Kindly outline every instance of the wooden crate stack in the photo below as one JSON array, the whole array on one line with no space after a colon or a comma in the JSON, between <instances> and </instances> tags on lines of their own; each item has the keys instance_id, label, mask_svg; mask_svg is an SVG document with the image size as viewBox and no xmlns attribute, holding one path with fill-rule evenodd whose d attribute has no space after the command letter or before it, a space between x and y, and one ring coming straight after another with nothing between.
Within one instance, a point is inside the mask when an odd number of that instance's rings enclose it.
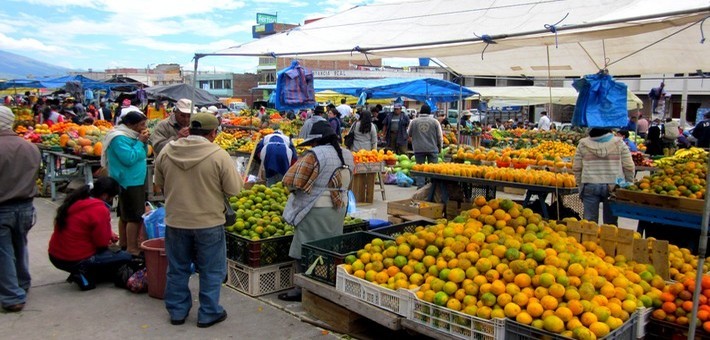
<instances>
[{"instance_id":1,"label":"wooden crate stack","mask_svg":"<svg viewBox=\"0 0 710 340\"><path fill-rule=\"evenodd\" d=\"M635 239L633 230L624 229L609 225L604 225L600 226L595 223L586 221L569 221L564 222L567 226L567 234L580 242L592 241L598 244L604 251L606 255L614 257L618 255L623 255L626 259L635 261L639 263L650 264L654 266L656 273L666 280L669 280L669 256L668 249L669 245L668 241L661 240Z\"/></svg>"}]
</instances>

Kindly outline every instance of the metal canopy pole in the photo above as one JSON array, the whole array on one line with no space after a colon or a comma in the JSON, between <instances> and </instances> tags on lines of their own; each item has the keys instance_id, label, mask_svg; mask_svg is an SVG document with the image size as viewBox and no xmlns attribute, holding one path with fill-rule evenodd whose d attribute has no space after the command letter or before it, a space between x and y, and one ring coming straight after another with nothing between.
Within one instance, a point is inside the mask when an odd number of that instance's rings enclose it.
<instances>
[{"instance_id":1,"label":"metal canopy pole","mask_svg":"<svg viewBox=\"0 0 710 340\"><path fill-rule=\"evenodd\" d=\"M190 111L191 113L195 112L195 102L194 104L195 99L197 82L196 75L197 77L197 72L199 60L201 57L201 55L195 54L194 61L194 69L193 73L192 86L191 107Z\"/></svg>"},{"instance_id":2,"label":"metal canopy pole","mask_svg":"<svg viewBox=\"0 0 710 340\"><path fill-rule=\"evenodd\" d=\"M700 228L701 232L698 250L698 261L695 282L695 287L693 295L693 305L689 328L688 337L689 340L695 339L695 330L696 326L699 301L699 296L701 293L701 284L703 273L704 275L703 268L707 249L708 228L708 224L710 221L710 200L708 197L707 193L710 189L706 189L704 208ZM708 172L706 176L706 188L710 188L710 172ZM710 169L710 157L708 157L708 166Z\"/></svg>"}]
</instances>

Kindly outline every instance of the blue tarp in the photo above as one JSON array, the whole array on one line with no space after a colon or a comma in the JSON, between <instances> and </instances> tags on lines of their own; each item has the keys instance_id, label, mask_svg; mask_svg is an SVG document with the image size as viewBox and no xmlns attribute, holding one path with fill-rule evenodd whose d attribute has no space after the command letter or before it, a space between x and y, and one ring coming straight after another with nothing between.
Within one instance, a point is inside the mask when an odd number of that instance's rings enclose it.
<instances>
[{"instance_id":1,"label":"blue tarp","mask_svg":"<svg viewBox=\"0 0 710 340\"><path fill-rule=\"evenodd\" d=\"M44 88L45 86L41 84L38 80L28 79L14 79L3 82L0 82L0 90L3 90L13 88Z\"/></svg>"},{"instance_id":2,"label":"blue tarp","mask_svg":"<svg viewBox=\"0 0 710 340\"><path fill-rule=\"evenodd\" d=\"M477 93L465 87L461 88L458 84L443 80L431 78L383 78L379 79L314 79L314 87L317 92L329 90L348 95L359 97L361 93L365 92L368 98L378 99L387 98L395 98L401 96L414 99L421 101L448 102L459 100L460 96L464 98ZM275 85L263 85L257 88L261 89L271 90L275 89Z\"/></svg>"},{"instance_id":3,"label":"blue tarp","mask_svg":"<svg viewBox=\"0 0 710 340\"><path fill-rule=\"evenodd\" d=\"M67 82L77 82L81 84L84 89L90 89L94 90L99 89L108 89L119 86L124 86L127 84L115 83L107 83L100 81L88 78L82 75L71 75L67 76L42 80L39 80L43 86L47 88L60 88L65 86Z\"/></svg>"}]
</instances>

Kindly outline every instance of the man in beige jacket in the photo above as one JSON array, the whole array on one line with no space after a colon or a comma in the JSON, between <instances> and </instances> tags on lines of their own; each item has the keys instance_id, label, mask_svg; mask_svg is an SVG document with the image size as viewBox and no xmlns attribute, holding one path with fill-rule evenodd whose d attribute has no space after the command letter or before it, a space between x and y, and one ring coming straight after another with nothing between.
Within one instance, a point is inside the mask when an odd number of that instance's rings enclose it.
<instances>
[{"instance_id":1,"label":"man in beige jacket","mask_svg":"<svg viewBox=\"0 0 710 340\"><path fill-rule=\"evenodd\" d=\"M236 196L242 189L243 181L228 153L212 142L216 136L219 124L217 118L209 112L192 114L189 137L178 139L167 144L156 160L155 169L155 183L163 188L165 194L166 252L168 261L167 282L164 299L172 325L183 325L193 303L188 283L191 272L191 263L195 263L199 272L200 281L199 306L197 321L197 327L209 327L226 319L228 314L219 303L221 284L226 274L226 251L224 225L225 221L225 196Z\"/></svg>"}]
</instances>

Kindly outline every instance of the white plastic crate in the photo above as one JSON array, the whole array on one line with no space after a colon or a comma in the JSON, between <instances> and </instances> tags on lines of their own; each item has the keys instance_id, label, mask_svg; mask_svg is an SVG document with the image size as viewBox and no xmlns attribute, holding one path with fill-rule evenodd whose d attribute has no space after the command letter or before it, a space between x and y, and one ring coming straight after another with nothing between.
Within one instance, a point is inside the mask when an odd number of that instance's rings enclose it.
<instances>
[{"instance_id":1,"label":"white plastic crate","mask_svg":"<svg viewBox=\"0 0 710 340\"><path fill-rule=\"evenodd\" d=\"M476 317L441 306L418 299L414 292L405 290L402 292L408 294L409 306L409 315L406 315L407 319L460 339L495 340L505 340L505 328L506 320L494 318L489 320Z\"/></svg>"},{"instance_id":2,"label":"white plastic crate","mask_svg":"<svg viewBox=\"0 0 710 340\"><path fill-rule=\"evenodd\" d=\"M277 264L263 267L253 268L228 259L227 262L228 268L228 275L227 286L251 296L259 296L272 293L283 290L289 289L294 287L295 261Z\"/></svg>"},{"instance_id":3,"label":"white plastic crate","mask_svg":"<svg viewBox=\"0 0 710 340\"><path fill-rule=\"evenodd\" d=\"M372 219L376 217L376 209L357 209L356 211L349 214L350 216L354 218L358 218L366 220Z\"/></svg>"},{"instance_id":4,"label":"white plastic crate","mask_svg":"<svg viewBox=\"0 0 710 340\"><path fill-rule=\"evenodd\" d=\"M653 313L653 308L638 308L636 313L638 318L637 322L636 337L637 339L641 339L645 337L646 331L646 327L651 317L652 311Z\"/></svg>"},{"instance_id":5,"label":"white plastic crate","mask_svg":"<svg viewBox=\"0 0 710 340\"><path fill-rule=\"evenodd\" d=\"M361 279L347 273L342 264L336 268L336 290L345 294L352 296L401 316L407 316L409 313L409 301L404 289L400 289L396 291L382 287L366 280Z\"/></svg>"}]
</instances>

